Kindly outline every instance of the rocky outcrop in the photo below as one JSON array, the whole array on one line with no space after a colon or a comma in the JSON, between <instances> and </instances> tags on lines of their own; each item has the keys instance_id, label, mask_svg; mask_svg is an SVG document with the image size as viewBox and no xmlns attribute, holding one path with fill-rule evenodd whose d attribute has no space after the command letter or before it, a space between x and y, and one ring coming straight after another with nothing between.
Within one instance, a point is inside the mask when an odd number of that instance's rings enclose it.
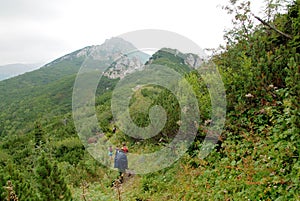
<instances>
[{"instance_id":1,"label":"rocky outcrop","mask_svg":"<svg viewBox=\"0 0 300 201\"><path fill-rule=\"evenodd\" d=\"M144 65L140 59L135 56L131 57L130 57L126 55L122 55L119 59L114 62L110 68L106 71L105 71L103 75L108 77L112 79L116 79L118 78L122 79L123 78L127 75L132 73L136 71L144 69Z\"/></svg>"},{"instance_id":2,"label":"rocky outcrop","mask_svg":"<svg viewBox=\"0 0 300 201\"><path fill-rule=\"evenodd\" d=\"M204 61L204 59L202 59L198 56L193 54L187 53L189 54L185 54L185 56L184 63L192 68L196 69L197 68L201 66L201 65Z\"/></svg>"}]
</instances>

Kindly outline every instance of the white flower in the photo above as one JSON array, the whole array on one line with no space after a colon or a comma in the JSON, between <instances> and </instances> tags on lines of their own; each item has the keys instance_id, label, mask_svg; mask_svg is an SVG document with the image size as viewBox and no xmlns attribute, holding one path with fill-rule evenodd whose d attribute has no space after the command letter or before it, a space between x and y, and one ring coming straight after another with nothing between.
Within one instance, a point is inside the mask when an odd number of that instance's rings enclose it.
<instances>
[{"instance_id":1,"label":"white flower","mask_svg":"<svg viewBox=\"0 0 300 201\"><path fill-rule=\"evenodd\" d=\"M253 98L254 96L250 93L249 93L244 96L248 98Z\"/></svg>"},{"instance_id":2,"label":"white flower","mask_svg":"<svg viewBox=\"0 0 300 201\"><path fill-rule=\"evenodd\" d=\"M211 123L212 121L210 118L209 120L205 120L204 124L207 125Z\"/></svg>"}]
</instances>

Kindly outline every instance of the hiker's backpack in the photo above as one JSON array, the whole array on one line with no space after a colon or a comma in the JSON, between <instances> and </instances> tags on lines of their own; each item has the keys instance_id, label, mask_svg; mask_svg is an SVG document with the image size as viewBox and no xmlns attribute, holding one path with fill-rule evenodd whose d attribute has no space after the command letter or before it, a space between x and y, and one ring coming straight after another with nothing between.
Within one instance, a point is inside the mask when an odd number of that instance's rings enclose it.
<instances>
[{"instance_id":1,"label":"hiker's backpack","mask_svg":"<svg viewBox=\"0 0 300 201\"><path fill-rule=\"evenodd\" d=\"M115 166L113 167L123 170L128 169L128 165L127 156L123 151L119 151L116 156L115 161Z\"/></svg>"}]
</instances>

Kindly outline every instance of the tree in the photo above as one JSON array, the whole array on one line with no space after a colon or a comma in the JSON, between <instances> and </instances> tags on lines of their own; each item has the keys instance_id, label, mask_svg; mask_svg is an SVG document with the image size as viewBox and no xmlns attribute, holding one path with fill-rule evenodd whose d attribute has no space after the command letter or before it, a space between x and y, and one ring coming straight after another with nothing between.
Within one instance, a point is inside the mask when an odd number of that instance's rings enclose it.
<instances>
[{"instance_id":1,"label":"tree","mask_svg":"<svg viewBox=\"0 0 300 201\"><path fill-rule=\"evenodd\" d=\"M68 201L72 200L71 193L58 167L56 162L52 163L51 162L45 155L43 152L42 154L37 161L37 164L35 169L36 177L36 183L38 191L39 189L39 194L40 200L46 200L51 201L64 200Z\"/></svg>"},{"instance_id":2,"label":"tree","mask_svg":"<svg viewBox=\"0 0 300 201\"><path fill-rule=\"evenodd\" d=\"M35 122L34 136L35 138L35 147L37 148L41 146L44 142L43 135L43 131L40 123L39 122Z\"/></svg>"},{"instance_id":3,"label":"tree","mask_svg":"<svg viewBox=\"0 0 300 201\"><path fill-rule=\"evenodd\" d=\"M12 196L11 200L13 200L12 198L17 198L13 196L12 195L17 195L17 196L19 200L23 200L34 201L39 200L37 196L36 190L34 189L32 179L31 179L29 174L25 171L21 171L21 167L16 165L11 162L7 162L5 167L0 171L0 184L2 188L2 186L6 188L4 188L0 190L1 195L0 196L0 200L7 198L9 196ZM5 190L2 194L1 191L1 190Z\"/></svg>"}]
</instances>

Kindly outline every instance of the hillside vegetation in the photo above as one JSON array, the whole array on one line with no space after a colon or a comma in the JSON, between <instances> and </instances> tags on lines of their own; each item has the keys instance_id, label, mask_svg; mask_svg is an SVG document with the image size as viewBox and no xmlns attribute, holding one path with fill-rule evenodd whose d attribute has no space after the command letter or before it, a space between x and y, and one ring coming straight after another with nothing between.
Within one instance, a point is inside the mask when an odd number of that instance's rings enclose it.
<instances>
[{"instance_id":1,"label":"hillside vegetation","mask_svg":"<svg viewBox=\"0 0 300 201\"><path fill-rule=\"evenodd\" d=\"M225 85L227 102L226 120L223 132L212 152L204 159L200 158L201 143L207 132L207 125L210 119L211 111L210 95L205 82L197 70L189 68L179 56L160 50L150 58L151 63L168 66L182 75L194 89L199 106L200 120L196 138L187 152L171 166L160 171L144 175L133 175L125 178L125 182L118 188L112 186L112 182L118 177L118 172L109 169L91 157L77 135L72 118L71 104L72 88L76 74L83 60L70 64L57 62L56 67L45 67L18 77L0 82L1 91L0 138L0 200L5 200L9 194L15 194L21 200L126 200L130 201L187 200L300 200L300 163L299 159L300 147L300 104L300 0L289 3L284 14L277 13L281 1L268 1L266 8L266 16L253 16L250 9L250 1L232 1L223 8L233 15L234 28L225 34L226 45L210 58L215 63ZM168 119L164 128L157 136L146 140L140 140L129 137L119 130L113 135L112 130L114 123L110 108L113 89L118 80L104 78L97 91L96 108L99 124L104 132L103 138L108 139L119 145L126 141L130 152L137 153L153 152L163 147L174 138L180 123L180 108L175 96L169 90L153 85L137 88L129 104L130 114L135 124L143 127L149 124L149 109L154 105L159 105L165 108ZM102 135L97 129L90 132ZM254 22L260 22L255 27Z\"/></svg>"}]
</instances>

